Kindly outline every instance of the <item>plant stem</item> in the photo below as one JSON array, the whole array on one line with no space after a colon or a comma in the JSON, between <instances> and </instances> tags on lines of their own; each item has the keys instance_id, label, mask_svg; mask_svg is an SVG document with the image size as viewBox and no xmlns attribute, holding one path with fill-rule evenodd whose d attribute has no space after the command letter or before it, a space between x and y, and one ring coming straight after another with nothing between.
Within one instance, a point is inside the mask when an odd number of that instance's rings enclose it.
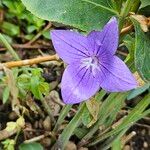
<instances>
[{"instance_id":1,"label":"plant stem","mask_svg":"<svg viewBox=\"0 0 150 150\"><path fill-rule=\"evenodd\" d=\"M133 5L133 1L131 0L127 0L124 7L123 8L120 14L119 27L120 32L123 27L124 21L127 16L128 15L132 5ZM134 1L135 1L136 0L134 0Z\"/></svg>"},{"instance_id":2,"label":"plant stem","mask_svg":"<svg viewBox=\"0 0 150 150\"><path fill-rule=\"evenodd\" d=\"M8 50L10 53L16 60L20 60L19 56L18 55L8 42L0 32L0 39L3 44Z\"/></svg>"},{"instance_id":3,"label":"plant stem","mask_svg":"<svg viewBox=\"0 0 150 150\"><path fill-rule=\"evenodd\" d=\"M53 132L57 132L58 129L61 124L68 113L72 106L73 105L65 105L60 113L60 115L57 121L53 130Z\"/></svg>"},{"instance_id":4,"label":"plant stem","mask_svg":"<svg viewBox=\"0 0 150 150\"><path fill-rule=\"evenodd\" d=\"M60 58L56 55L51 55L49 56L44 56L31 59L22 60L9 62L3 63L2 62L2 66L4 66L8 68L20 67L23 66L36 64L48 61L57 60Z\"/></svg>"},{"instance_id":5,"label":"plant stem","mask_svg":"<svg viewBox=\"0 0 150 150\"><path fill-rule=\"evenodd\" d=\"M51 28L52 24L50 21L48 24L42 31L38 32L38 33L35 37L34 36L32 40L27 43L26 44L26 45L30 45L36 41L44 32Z\"/></svg>"},{"instance_id":6,"label":"plant stem","mask_svg":"<svg viewBox=\"0 0 150 150\"><path fill-rule=\"evenodd\" d=\"M63 150L69 139L77 126L80 122L83 111L85 107L85 103L81 103L83 104L80 104L79 109L76 114L67 126L63 131L59 138L57 142L52 149L54 150L58 149L56 150L60 149Z\"/></svg>"},{"instance_id":7,"label":"plant stem","mask_svg":"<svg viewBox=\"0 0 150 150\"><path fill-rule=\"evenodd\" d=\"M53 117L51 109L44 98L40 100L42 101L41 102L45 110L49 116L51 120L53 125L54 125L56 121L55 120L54 115Z\"/></svg>"}]
</instances>

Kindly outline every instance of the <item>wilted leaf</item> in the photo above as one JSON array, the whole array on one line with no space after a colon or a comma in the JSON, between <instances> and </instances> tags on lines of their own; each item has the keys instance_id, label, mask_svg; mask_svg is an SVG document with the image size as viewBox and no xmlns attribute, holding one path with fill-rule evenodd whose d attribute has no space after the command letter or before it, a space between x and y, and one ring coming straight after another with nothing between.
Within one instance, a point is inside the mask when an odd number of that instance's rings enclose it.
<instances>
[{"instance_id":1,"label":"wilted leaf","mask_svg":"<svg viewBox=\"0 0 150 150\"><path fill-rule=\"evenodd\" d=\"M98 119L97 116L98 118L99 108L99 103L94 99L96 98L91 98L90 100L86 102L86 106L83 113L82 118L83 123L88 127L92 126L97 120Z\"/></svg>"},{"instance_id":2,"label":"wilted leaf","mask_svg":"<svg viewBox=\"0 0 150 150\"><path fill-rule=\"evenodd\" d=\"M19 115L20 114L19 109L20 103L18 99L18 89L16 85L16 81L13 74L12 70L8 69L9 68L4 68L5 73L7 78L8 88L10 89L10 93L12 97L11 102L13 111L14 111Z\"/></svg>"},{"instance_id":3,"label":"wilted leaf","mask_svg":"<svg viewBox=\"0 0 150 150\"><path fill-rule=\"evenodd\" d=\"M132 15L132 19L133 18L139 22L141 27L144 32L148 32L149 20L148 18L142 15Z\"/></svg>"},{"instance_id":4,"label":"wilted leaf","mask_svg":"<svg viewBox=\"0 0 150 150\"><path fill-rule=\"evenodd\" d=\"M7 125L6 130L9 132L14 131L12 130L16 130L17 125L16 122L8 122Z\"/></svg>"}]
</instances>

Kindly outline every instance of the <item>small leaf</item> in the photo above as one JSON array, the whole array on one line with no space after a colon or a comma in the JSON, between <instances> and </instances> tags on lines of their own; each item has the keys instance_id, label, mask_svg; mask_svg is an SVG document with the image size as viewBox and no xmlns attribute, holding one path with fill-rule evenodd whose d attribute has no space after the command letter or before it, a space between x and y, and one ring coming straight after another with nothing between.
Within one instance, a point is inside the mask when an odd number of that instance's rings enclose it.
<instances>
[{"instance_id":1,"label":"small leaf","mask_svg":"<svg viewBox=\"0 0 150 150\"><path fill-rule=\"evenodd\" d=\"M5 104L6 103L8 99L10 94L10 90L9 87L5 87L4 91L3 92L3 103Z\"/></svg>"},{"instance_id":2,"label":"small leaf","mask_svg":"<svg viewBox=\"0 0 150 150\"><path fill-rule=\"evenodd\" d=\"M39 77L37 76L33 76L31 79L30 83L31 85L31 90L35 98L40 99L42 99L42 94L39 89L39 83L40 85Z\"/></svg>"},{"instance_id":3,"label":"small leaf","mask_svg":"<svg viewBox=\"0 0 150 150\"><path fill-rule=\"evenodd\" d=\"M16 144L15 140L10 139L6 139L6 140L1 142L4 146L4 150L15 150L15 144Z\"/></svg>"},{"instance_id":4,"label":"small leaf","mask_svg":"<svg viewBox=\"0 0 150 150\"><path fill-rule=\"evenodd\" d=\"M25 125L25 120L22 116L18 118L16 122L18 127L19 127L23 128Z\"/></svg>"},{"instance_id":5,"label":"small leaf","mask_svg":"<svg viewBox=\"0 0 150 150\"><path fill-rule=\"evenodd\" d=\"M86 106L83 112L82 119L82 120L85 126L86 125L88 127L90 127L96 122L98 118L96 117L98 117L99 109L99 103L94 99L96 98L91 98L90 100L86 102Z\"/></svg>"},{"instance_id":6,"label":"small leaf","mask_svg":"<svg viewBox=\"0 0 150 150\"><path fill-rule=\"evenodd\" d=\"M127 95L127 100L130 100L141 94L146 91L146 90L150 88L150 84L148 84L150 83L146 84L143 86L138 88L131 91L130 92L128 96Z\"/></svg>"},{"instance_id":7,"label":"small leaf","mask_svg":"<svg viewBox=\"0 0 150 150\"><path fill-rule=\"evenodd\" d=\"M41 144L39 143L33 142L35 143L22 144L19 146L19 150L44 150Z\"/></svg>"},{"instance_id":8,"label":"small leaf","mask_svg":"<svg viewBox=\"0 0 150 150\"><path fill-rule=\"evenodd\" d=\"M7 122L7 125L6 130L9 132L13 132L11 131L16 130L17 126L16 122Z\"/></svg>"},{"instance_id":9,"label":"small leaf","mask_svg":"<svg viewBox=\"0 0 150 150\"><path fill-rule=\"evenodd\" d=\"M97 120L97 118L99 111L99 103L94 99L96 98L91 98L90 100L86 102L86 105L88 109L94 120Z\"/></svg>"},{"instance_id":10,"label":"small leaf","mask_svg":"<svg viewBox=\"0 0 150 150\"><path fill-rule=\"evenodd\" d=\"M92 122L92 117L87 108L88 107L85 107L82 114L82 123L87 127L89 123L90 125L91 120Z\"/></svg>"},{"instance_id":11,"label":"small leaf","mask_svg":"<svg viewBox=\"0 0 150 150\"><path fill-rule=\"evenodd\" d=\"M2 31L8 35L13 36L19 35L20 34L20 30L19 26L16 25L5 21L1 23L0 27Z\"/></svg>"}]
</instances>

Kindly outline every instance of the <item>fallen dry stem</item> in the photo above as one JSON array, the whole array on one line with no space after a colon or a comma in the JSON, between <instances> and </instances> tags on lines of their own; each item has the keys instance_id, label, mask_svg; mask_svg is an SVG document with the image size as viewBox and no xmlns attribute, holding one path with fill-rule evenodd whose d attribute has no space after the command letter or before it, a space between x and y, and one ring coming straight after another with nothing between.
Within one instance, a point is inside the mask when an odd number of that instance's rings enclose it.
<instances>
[{"instance_id":1,"label":"fallen dry stem","mask_svg":"<svg viewBox=\"0 0 150 150\"><path fill-rule=\"evenodd\" d=\"M127 33L133 29L133 25L129 25L129 26L123 28L120 33L122 35Z\"/></svg>"},{"instance_id":2,"label":"fallen dry stem","mask_svg":"<svg viewBox=\"0 0 150 150\"><path fill-rule=\"evenodd\" d=\"M12 131L8 131L5 129L3 130L1 130L0 133L0 141L8 138L17 133L17 129L15 129Z\"/></svg>"},{"instance_id":3,"label":"fallen dry stem","mask_svg":"<svg viewBox=\"0 0 150 150\"><path fill-rule=\"evenodd\" d=\"M48 61L56 60L60 59L59 58L57 54L54 55L46 56L34 58L33 59L29 59L17 61L8 62L4 63L1 64L2 67L0 67L0 69L4 69L2 68L4 67L10 68L23 66L36 64Z\"/></svg>"},{"instance_id":4,"label":"fallen dry stem","mask_svg":"<svg viewBox=\"0 0 150 150\"><path fill-rule=\"evenodd\" d=\"M40 140L48 136L51 136L52 135L51 132L50 133L46 133L42 135L38 136L28 140L25 140L24 143L32 143Z\"/></svg>"}]
</instances>

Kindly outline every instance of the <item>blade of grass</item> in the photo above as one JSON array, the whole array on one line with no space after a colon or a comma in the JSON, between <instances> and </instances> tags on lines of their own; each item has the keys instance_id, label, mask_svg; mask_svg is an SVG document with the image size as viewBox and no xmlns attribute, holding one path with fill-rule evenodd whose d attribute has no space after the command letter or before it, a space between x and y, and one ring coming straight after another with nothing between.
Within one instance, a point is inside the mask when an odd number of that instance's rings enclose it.
<instances>
[{"instance_id":1,"label":"blade of grass","mask_svg":"<svg viewBox=\"0 0 150 150\"><path fill-rule=\"evenodd\" d=\"M92 140L91 140L90 144L87 145L90 146L91 146L96 144L103 140L116 134L122 130L126 128L128 129L131 126L138 120L142 118L143 117L143 113L142 113L150 103L149 99L150 95L150 93L146 95L137 105L128 115L125 119L124 117L124 119L120 125L113 130L103 135L99 135L95 138ZM148 110L148 112L146 114L150 112Z\"/></svg>"},{"instance_id":2,"label":"blade of grass","mask_svg":"<svg viewBox=\"0 0 150 150\"><path fill-rule=\"evenodd\" d=\"M63 150L65 147L68 141L75 129L78 125L80 123L82 114L85 107L85 103L81 103L79 107L79 109L76 114L67 126L63 131L59 138L58 139L58 140L54 146L53 146L52 150L59 149Z\"/></svg>"},{"instance_id":3,"label":"blade of grass","mask_svg":"<svg viewBox=\"0 0 150 150\"><path fill-rule=\"evenodd\" d=\"M61 109L60 115L57 121L53 130L53 132L57 132L57 131L59 127L63 121L64 119L67 115L72 106L73 105L65 105L62 110Z\"/></svg>"}]
</instances>

